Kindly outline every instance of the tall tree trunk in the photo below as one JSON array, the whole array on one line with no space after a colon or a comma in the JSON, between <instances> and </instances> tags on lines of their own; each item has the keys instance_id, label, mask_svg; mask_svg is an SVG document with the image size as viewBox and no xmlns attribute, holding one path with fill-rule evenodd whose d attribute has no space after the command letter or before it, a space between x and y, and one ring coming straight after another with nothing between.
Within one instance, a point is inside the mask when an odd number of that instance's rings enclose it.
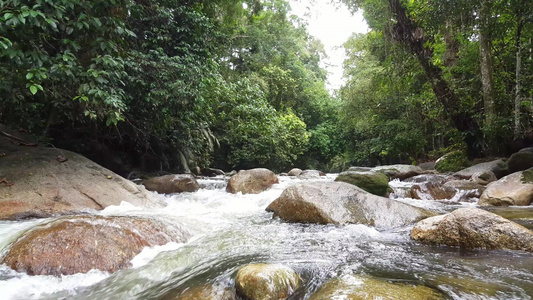
<instances>
[{"instance_id":1,"label":"tall tree trunk","mask_svg":"<svg viewBox=\"0 0 533 300\"><path fill-rule=\"evenodd\" d=\"M432 87L434 94L444 107L445 112L451 120L456 129L464 134L464 140L467 146L468 156L472 158L481 156L482 152L483 136L479 126L475 119L470 115L460 110L460 101L456 94L451 90L448 84L443 78L441 69L433 64L431 60L432 50L423 46L425 42L423 29L417 26L413 23L412 19L408 17L405 9L401 4L400 0L388 0L391 11L396 19L396 23L393 28L392 35L395 40L406 45L417 58L423 69Z\"/></svg>"},{"instance_id":2,"label":"tall tree trunk","mask_svg":"<svg viewBox=\"0 0 533 300\"><path fill-rule=\"evenodd\" d=\"M479 37L481 60L480 64L481 68L481 76L484 105L484 109L485 125L489 126L493 124L494 116L494 99L493 76L493 68L491 50L491 39L490 37L492 10L491 4L492 0L483 0L481 4L480 15L480 26Z\"/></svg>"},{"instance_id":3,"label":"tall tree trunk","mask_svg":"<svg viewBox=\"0 0 533 300\"><path fill-rule=\"evenodd\" d=\"M521 37L522 33L523 23L520 16L517 16L517 23L516 46L516 76L515 94L514 105L514 135L515 139L519 137L521 132L521 115L520 111L521 105L521 88L522 90L521 81L521 68L522 63L521 61L522 53L522 48Z\"/></svg>"}]
</instances>

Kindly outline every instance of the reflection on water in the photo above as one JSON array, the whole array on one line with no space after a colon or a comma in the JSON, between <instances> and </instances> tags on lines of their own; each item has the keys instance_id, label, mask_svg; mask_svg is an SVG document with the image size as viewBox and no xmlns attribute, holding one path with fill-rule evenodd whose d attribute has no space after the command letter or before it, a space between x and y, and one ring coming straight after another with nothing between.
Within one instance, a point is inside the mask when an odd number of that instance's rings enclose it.
<instances>
[{"instance_id":1,"label":"reflection on water","mask_svg":"<svg viewBox=\"0 0 533 300\"><path fill-rule=\"evenodd\" d=\"M281 183L258 195L229 194L224 191L225 185L221 178L201 181L203 187L199 192L164 196L168 205L162 209L147 210L126 204L108 208L98 214L107 215L147 215L177 222L193 234L193 238L185 244L172 244L146 249L134 259L133 268L110 274L98 271L61 277L43 276L32 277L12 271L4 265L0 267L0 294L3 299L169 299L187 287L211 284L214 290L222 292L233 287L233 276L240 266L254 262L282 263L293 268L303 278L305 285L292 299L306 299L328 279L345 275L356 274L415 284L422 284L442 291L452 299L531 299L533 292L533 254L514 251L463 251L453 248L424 246L410 240L409 235L412 226L382 231L362 225L333 226L329 225L289 224L273 218L265 209L288 186L299 180L280 176ZM42 221L0 223L0 246L3 250L20 232ZM399 199L401 201L443 212L455 209L457 205L443 202ZM321 180L333 180L333 175ZM399 181L396 185L405 185Z\"/></svg>"}]
</instances>

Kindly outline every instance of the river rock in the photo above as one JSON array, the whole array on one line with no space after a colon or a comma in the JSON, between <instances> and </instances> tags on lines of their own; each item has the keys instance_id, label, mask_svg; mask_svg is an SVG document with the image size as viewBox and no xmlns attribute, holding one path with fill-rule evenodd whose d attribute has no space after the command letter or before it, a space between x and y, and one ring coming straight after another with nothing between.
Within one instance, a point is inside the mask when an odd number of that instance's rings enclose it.
<instances>
[{"instance_id":1,"label":"river rock","mask_svg":"<svg viewBox=\"0 0 533 300\"><path fill-rule=\"evenodd\" d=\"M533 199L533 169L520 172L516 172L504 177L497 181L490 183L482 194L478 203L480 205L508 206L513 205L525 206L530 205Z\"/></svg>"},{"instance_id":2,"label":"river rock","mask_svg":"<svg viewBox=\"0 0 533 300\"><path fill-rule=\"evenodd\" d=\"M436 162L435 168L438 172L443 173L452 172L456 172L465 168L468 167L469 163L468 159L466 155L463 151L456 150L448 153L439 158Z\"/></svg>"},{"instance_id":3,"label":"river rock","mask_svg":"<svg viewBox=\"0 0 533 300\"><path fill-rule=\"evenodd\" d=\"M427 161L429 162L424 162L417 165L420 168L424 171L430 171L435 170L435 164L437 164L433 161Z\"/></svg>"},{"instance_id":4,"label":"river rock","mask_svg":"<svg viewBox=\"0 0 533 300\"><path fill-rule=\"evenodd\" d=\"M302 223L335 224L339 225L352 223L357 224L363 224L385 228L397 227L412 223L435 214L426 210L383 197L371 194L353 185L342 182L317 182L307 183L303 182L289 187L274 201L267 207L267 211L274 212L273 217L279 217L285 221Z\"/></svg>"},{"instance_id":5,"label":"river rock","mask_svg":"<svg viewBox=\"0 0 533 300\"><path fill-rule=\"evenodd\" d=\"M169 296L162 298L165 300L236 300L235 296L232 292L227 289L218 289L210 285L204 285L200 286L195 286L187 288L179 293L178 295Z\"/></svg>"},{"instance_id":6,"label":"river rock","mask_svg":"<svg viewBox=\"0 0 533 300\"><path fill-rule=\"evenodd\" d=\"M472 178L474 174L479 173L492 172L498 179L509 174L509 167L507 163L500 159L492 161L488 162L480 163L459 171L453 174L456 177L463 179L467 179L467 180Z\"/></svg>"},{"instance_id":7,"label":"river rock","mask_svg":"<svg viewBox=\"0 0 533 300\"><path fill-rule=\"evenodd\" d=\"M0 158L0 178L6 181L0 184L0 220L10 220L31 217L46 217L58 214L74 214L91 209L100 210L111 205L119 205L122 201L126 201L136 206L155 207L164 205L163 201L143 187L133 183L82 156L69 151L54 148L18 146L11 151L2 152L4 148L0 148L0 153L4 153Z\"/></svg>"},{"instance_id":8,"label":"river rock","mask_svg":"<svg viewBox=\"0 0 533 300\"><path fill-rule=\"evenodd\" d=\"M386 174L375 172L358 172L346 171L338 175L335 181L339 181L349 183L359 187L364 190L375 195L382 196L387 196L393 191L389 185L389 179Z\"/></svg>"},{"instance_id":9,"label":"river rock","mask_svg":"<svg viewBox=\"0 0 533 300\"><path fill-rule=\"evenodd\" d=\"M199 183L196 180L193 175L189 174L173 174L153 178L143 181L142 185L143 184L147 190L154 191L159 193L166 194L186 192L193 192L197 191L200 187Z\"/></svg>"},{"instance_id":10,"label":"river rock","mask_svg":"<svg viewBox=\"0 0 533 300\"><path fill-rule=\"evenodd\" d=\"M420 285L413 285L386 281L364 276L345 275L339 278L331 279L321 286L319 290L312 295L308 300L320 300L343 299L357 300L374 299L401 300L409 299L412 300L432 300L447 299L444 295L428 287Z\"/></svg>"},{"instance_id":11,"label":"river rock","mask_svg":"<svg viewBox=\"0 0 533 300\"><path fill-rule=\"evenodd\" d=\"M372 168L368 167L353 166L351 167L346 171L359 172L367 172L372 170Z\"/></svg>"},{"instance_id":12,"label":"river rock","mask_svg":"<svg viewBox=\"0 0 533 300\"><path fill-rule=\"evenodd\" d=\"M301 169L297 168L294 168L290 170L287 174L289 176L299 176L303 171Z\"/></svg>"},{"instance_id":13,"label":"river rock","mask_svg":"<svg viewBox=\"0 0 533 300\"><path fill-rule=\"evenodd\" d=\"M498 180L495 174L491 171L480 171L482 172L477 172L472 175L471 180L476 183L482 185L487 185L490 183Z\"/></svg>"},{"instance_id":14,"label":"river rock","mask_svg":"<svg viewBox=\"0 0 533 300\"><path fill-rule=\"evenodd\" d=\"M222 176L226 175L225 172L219 169L211 168L205 168L201 170L201 174L208 177Z\"/></svg>"},{"instance_id":15,"label":"river rock","mask_svg":"<svg viewBox=\"0 0 533 300\"><path fill-rule=\"evenodd\" d=\"M416 184L412 186L410 192L411 198L415 199L426 200L440 200L449 199L453 198L456 194L456 190L454 188L446 187L441 183L441 184L433 182L422 183Z\"/></svg>"},{"instance_id":16,"label":"river rock","mask_svg":"<svg viewBox=\"0 0 533 300\"><path fill-rule=\"evenodd\" d=\"M320 171L316 170L303 170L298 177L299 179L306 180L320 179L321 174Z\"/></svg>"},{"instance_id":17,"label":"river rock","mask_svg":"<svg viewBox=\"0 0 533 300\"><path fill-rule=\"evenodd\" d=\"M428 218L417 223L411 232L411 237L415 240L427 244L441 244L469 249L481 248L490 249L499 249L520 250L533 252L533 231L497 215L477 208L460 208L451 213L434 217Z\"/></svg>"},{"instance_id":18,"label":"river rock","mask_svg":"<svg viewBox=\"0 0 533 300\"><path fill-rule=\"evenodd\" d=\"M108 272L114 272L129 267L131 259L138 254L147 246L163 245L169 242L185 242L189 234L177 227L172 227L160 221L130 217L114 217L85 216L70 218L62 218L37 227L23 234L11 247L2 262L18 272L24 272L30 275L53 275L57 276L89 272L92 268Z\"/></svg>"},{"instance_id":19,"label":"river rock","mask_svg":"<svg viewBox=\"0 0 533 300\"><path fill-rule=\"evenodd\" d=\"M520 151L511 155L507 161L507 163L509 167L509 173L514 173L520 171L522 171L533 167L533 152L527 151Z\"/></svg>"},{"instance_id":20,"label":"river rock","mask_svg":"<svg viewBox=\"0 0 533 300\"><path fill-rule=\"evenodd\" d=\"M425 173L419 166L398 164L396 165L390 165L373 167L371 171L384 173L386 175L391 179L398 179L402 180L418 175Z\"/></svg>"},{"instance_id":21,"label":"river rock","mask_svg":"<svg viewBox=\"0 0 533 300\"><path fill-rule=\"evenodd\" d=\"M262 192L268 189L274 184L279 183L278 179L275 174L271 171L267 169L263 168L255 168L257 169L243 170L239 171L236 175L232 176L227 184L226 191L230 193L236 193L241 192L244 194L257 194Z\"/></svg>"},{"instance_id":22,"label":"river rock","mask_svg":"<svg viewBox=\"0 0 533 300\"><path fill-rule=\"evenodd\" d=\"M291 268L277 264L252 264L240 268L237 273L235 279L235 285L237 294L246 299L251 300L283 300L289 297L300 287L302 282L299 276Z\"/></svg>"}]
</instances>

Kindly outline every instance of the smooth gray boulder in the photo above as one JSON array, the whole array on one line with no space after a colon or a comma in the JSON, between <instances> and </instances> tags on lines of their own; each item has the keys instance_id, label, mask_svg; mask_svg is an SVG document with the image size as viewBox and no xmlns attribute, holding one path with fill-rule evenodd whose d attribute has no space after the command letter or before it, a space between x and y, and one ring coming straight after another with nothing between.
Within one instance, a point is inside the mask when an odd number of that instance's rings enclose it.
<instances>
[{"instance_id":1,"label":"smooth gray boulder","mask_svg":"<svg viewBox=\"0 0 533 300\"><path fill-rule=\"evenodd\" d=\"M371 171L384 173L386 175L391 179L398 179L403 180L415 176L425 173L419 166L400 164L395 164L397 165L392 165L378 166L371 169Z\"/></svg>"},{"instance_id":2,"label":"smooth gray boulder","mask_svg":"<svg viewBox=\"0 0 533 300\"><path fill-rule=\"evenodd\" d=\"M453 176L463 179L471 179L473 175L480 172L484 172L489 171L493 172L496 177L499 178L509 174L509 167L507 163L500 159L492 161L481 163L472 166L454 173Z\"/></svg>"},{"instance_id":3,"label":"smooth gray boulder","mask_svg":"<svg viewBox=\"0 0 533 300\"><path fill-rule=\"evenodd\" d=\"M504 177L497 181L490 183L482 194L478 203L480 205L509 206L511 205L526 206L531 204L533 200L533 170L529 170L516 172Z\"/></svg>"},{"instance_id":4,"label":"smooth gray boulder","mask_svg":"<svg viewBox=\"0 0 533 300\"><path fill-rule=\"evenodd\" d=\"M302 223L335 224L339 225L346 224L363 224L383 228L392 228L406 225L434 215L432 212L387 198L371 194L353 185L342 182L315 182L309 183L305 182L286 188L280 196L267 207L267 211L274 212L273 217L279 217L285 221Z\"/></svg>"},{"instance_id":5,"label":"smooth gray boulder","mask_svg":"<svg viewBox=\"0 0 533 300\"><path fill-rule=\"evenodd\" d=\"M533 252L533 231L497 215L477 208L460 208L451 213L434 217L428 218L417 223L411 232L411 237L415 240L427 244L440 244L468 249L484 248L485 249L499 249L520 250Z\"/></svg>"}]
</instances>

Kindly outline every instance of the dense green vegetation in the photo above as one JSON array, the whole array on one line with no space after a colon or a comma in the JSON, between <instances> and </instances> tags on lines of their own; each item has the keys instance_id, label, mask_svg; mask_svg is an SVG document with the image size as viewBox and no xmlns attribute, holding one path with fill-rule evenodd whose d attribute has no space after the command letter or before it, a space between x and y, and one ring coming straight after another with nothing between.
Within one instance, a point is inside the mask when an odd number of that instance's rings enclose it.
<instances>
[{"instance_id":1,"label":"dense green vegetation","mask_svg":"<svg viewBox=\"0 0 533 300\"><path fill-rule=\"evenodd\" d=\"M342 0L352 9L362 9L371 30L368 34L353 36L345 45L348 56L345 67L348 82L333 98L325 88L326 73L319 64L324 52L321 43L309 35L301 21L291 15L288 2L284 0L163 0L124 1L2 0L0 9L0 123L31 131L41 137L41 143L77 151L123 174L133 170L153 171L158 170L186 171L209 166L230 169L265 167L280 171L294 166L337 171L350 164L367 165L417 161L452 150L464 150L470 157L503 154L512 141L527 140L531 131L531 114L533 91L533 11L527 0L465 1Z\"/></svg>"},{"instance_id":2,"label":"dense green vegetation","mask_svg":"<svg viewBox=\"0 0 533 300\"><path fill-rule=\"evenodd\" d=\"M465 151L470 158L492 155L500 155L531 142L531 120L533 104L533 43L533 8L527 0L490 0L414 1L392 0L342 0L354 10L362 9L371 30L368 34L354 36L345 44L349 56L345 66L348 82L341 90L345 113L343 123L347 125L351 144L347 149L353 159L373 163L386 163L409 159L413 161L432 154L436 156L453 149Z\"/></svg>"}]
</instances>

